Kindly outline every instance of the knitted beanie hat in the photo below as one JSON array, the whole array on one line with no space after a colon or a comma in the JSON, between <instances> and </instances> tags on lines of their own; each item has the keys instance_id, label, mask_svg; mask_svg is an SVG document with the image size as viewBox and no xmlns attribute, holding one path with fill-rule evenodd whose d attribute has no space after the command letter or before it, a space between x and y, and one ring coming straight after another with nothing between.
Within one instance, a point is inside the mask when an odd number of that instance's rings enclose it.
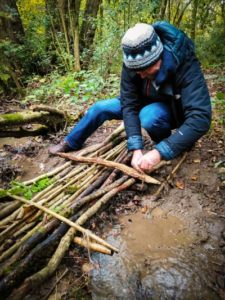
<instances>
[{"instance_id":1,"label":"knitted beanie hat","mask_svg":"<svg viewBox=\"0 0 225 300\"><path fill-rule=\"evenodd\" d=\"M145 69L154 64L160 57L163 51L163 45L159 37L156 33L152 25L142 23L138 23L127 31L122 39L123 56L123 60L127 68L137 71Z\"/></svg>"}]
</instances>

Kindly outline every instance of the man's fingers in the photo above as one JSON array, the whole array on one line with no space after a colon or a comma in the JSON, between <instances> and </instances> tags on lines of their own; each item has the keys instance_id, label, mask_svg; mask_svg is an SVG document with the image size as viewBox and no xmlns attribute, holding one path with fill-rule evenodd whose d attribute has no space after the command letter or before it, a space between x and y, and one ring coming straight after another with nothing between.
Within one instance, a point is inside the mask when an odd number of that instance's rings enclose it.
<instances>
[{"instance_id":1,"label":"man's fingers","mask_svg":"<svg viewBox=\"0 0 225 300\"><path fill-rule=\"evenodd\" d=\"M133 164L133 166L132 164L133 168L137 170L138 172L143 173L145 172L140 168L138 164Z\"/></svg>"},{"instance_id":2,"label":"man's fingers","mask_svg":"<svg viewBox=\"0 0 225 300\"><path fill-rule=\"evenodd\" d=\"M153 164L150 163L145 161L142 161L138 166L141 170L146 171L148 171L152 169L153 168Z\"/></svg>"}]
</instances>

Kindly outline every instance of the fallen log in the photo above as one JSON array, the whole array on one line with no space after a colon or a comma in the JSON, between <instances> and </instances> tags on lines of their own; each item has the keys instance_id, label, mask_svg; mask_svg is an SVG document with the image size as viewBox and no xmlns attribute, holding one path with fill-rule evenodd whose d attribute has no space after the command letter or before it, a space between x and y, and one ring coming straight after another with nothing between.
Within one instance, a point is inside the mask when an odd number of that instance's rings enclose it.
<instances>
[{"instance_id":1,"label":"fallen log","mask_svg":"<svg viewBox=\"0 0 225 300\"><path fill-rule=\"evenodd\" d=\"M11 130L7 130L6 128L3 132L1 129L0 133L0 137L2 138L7 137L12 137L19 138L23 137L32 136L45 135L49 130L47 126L43 125L38 125L40 126L35 126L34 128L30 129L23 127L22 126L17 129Z\"/></svg>"},{"instance_id":2,"label":"fallen log","mask_svg":"<svg viewBox=\"0 0 225 300\"><path fill-rule=\"evenodd\" d=\"M0 137L16 137L33 136L42 134L46 134L47 131L55 131L60 128L64 128L67 121L66 117L64 113L55 109L47 109L43 107L43 111L36 111L26 110L19 112L4 114L0 114ZM31 126L31 128L28 128L27 125ZM32 124L34 124L32 129Z\"/></svg>"},{"instance_id":3,"label":"fallen log","mask_svg":"<svg viewBox=\"0 0 225 300\"><path fill-rule=\"evenodd\" d=\"M62 119L63 118L56 118L55 115L53 117L49 112L43 111L43 112L23 111L24 112L19 112L7 114L0 115L0 127L1 129L5 127L17 126L27 124L31 124L38 123L45 124L52 123L54 118L54 121L56 121L56 124L61 123Z\"/></svg>"}]
</instances>

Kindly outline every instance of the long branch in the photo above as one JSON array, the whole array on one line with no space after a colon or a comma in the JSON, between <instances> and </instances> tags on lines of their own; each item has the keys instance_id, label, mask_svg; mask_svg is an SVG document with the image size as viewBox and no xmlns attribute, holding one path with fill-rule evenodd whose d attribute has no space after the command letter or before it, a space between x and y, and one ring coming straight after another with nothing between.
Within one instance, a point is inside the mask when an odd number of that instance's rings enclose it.
<instances>
[{"instance_id":1,"label":"long branch","mask_svg":"<svg viewBox=\"0 0 225 300\"><path fill-rule=\"evenodd\" d=\"M120 163L118 163L111 161L105 160L97 157L95 158L72 156L74 155L63 153L58 153L58 155L62 157L67 158L74 161L88 163L94 163L106 166L106 167L118 169L126 174L130 176L138 179L143 181L147 183L158 184L160 184L161 183L157 180L145 174L138 173L137 171L132 168Z\"/></svg>"}]
</instances>

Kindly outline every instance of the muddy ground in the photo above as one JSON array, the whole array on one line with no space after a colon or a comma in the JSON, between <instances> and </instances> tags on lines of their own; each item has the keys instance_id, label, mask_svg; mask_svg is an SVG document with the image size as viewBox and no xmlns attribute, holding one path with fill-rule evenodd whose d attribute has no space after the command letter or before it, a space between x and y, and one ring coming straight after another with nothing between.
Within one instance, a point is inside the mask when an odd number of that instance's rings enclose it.
<instances>
[{"instance_id":1,"label":"muddy ground","mask_svg":"<svg viewBox=\"0 0 225 300\"><path fill-rule=\"evenodd\" d=\"M225 143L224 126L221 122L221 109L215 109L212 130L200 140L196 144L188 153L186 159L174 176L167 184L159 199L155 202L152 196L155 188L149 187L147 191L142 192L129 189L111 200L110 205L89 222L90 228L120 249L120 253L112 256L106 256L99 254L91 254L76 246L72 246L55 275L37 291L27 297L27 299L198 299L225 299ZM49 156L47 150L50 144L58 142L65 133L60 133L56 136L15 139L11 138L0 139L0 152L1 186L6 187L12 179L23 181L44 173L63 163L63 159L57 157ZM87 141L87 145L99 142L105 138L119 123L111 122L104 125ZM178 157L172 164L157 172L155 176L163 182L178 162ZM211 94L214 91L211 85Z\"/></svg>"}]
</instances>

